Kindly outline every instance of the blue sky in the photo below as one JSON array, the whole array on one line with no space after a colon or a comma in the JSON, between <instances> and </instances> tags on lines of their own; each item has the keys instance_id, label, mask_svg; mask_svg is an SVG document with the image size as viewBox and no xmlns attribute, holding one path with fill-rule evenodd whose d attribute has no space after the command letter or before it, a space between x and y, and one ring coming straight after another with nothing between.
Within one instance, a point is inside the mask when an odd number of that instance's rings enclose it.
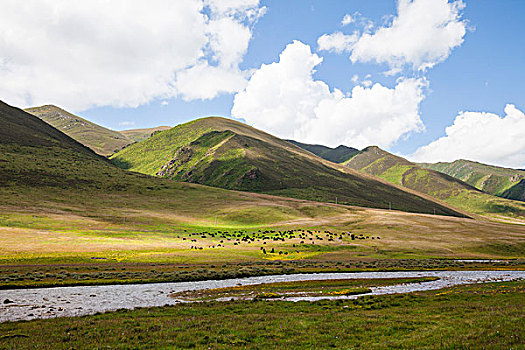
<instances>
[{"instance_id":1,"label":"blue sky","mask_svg":"<svg viewBox=\"0 0 525 350\"><path fill-rule=\"evenodd\" d=\"M353 0L307 1L303 0L271 1L246 0L217 2L204 0L204 13L210 21L204 35L212 39L199 47L205 54L178 67L150 68L138 73L141 61L147 67L164 67L180 48L197 50L182 38L171 38L174 33L193 24L191 17L181 19L169 15L168 2L153 1L151 7L167 14L162 28L155 28L159 41L158 46L150 46L151 39L138 27L138 32L114 26L101 32L102 36L111 31L110 39L116 42L136 41L137 50L124 46L138 60L132 61L123 58L121 65L109 66L103 76L119 73L96 86L97 69L110 60L120 60L109 48L103 60L97 56L65 71L75 80L75 69L94 70L74 84L54 77L65 73L62 68L35 58L34 67L24 66L26 60L6 39L0 46L0 72L21 72L29 75L23 80L4 75L4 81L13 83L0 89L8 102L22 107L46 103L57 104L97 123L117 130L177 124L204 116L216 115L236 118L282 137L294 137L301 141L330 144L342 143L356 147L377 144L395 153L421 160L433 161L466 158L495 164L518 167L525 166L525 122L522 117L524 109L525 51L525 0L466 0L462 1L430 0L455 15L449 22L467 30L447 43L431 36L429 44L415 39L408 55L401 59L377 50L389 42L377 42L375 49L368 46L358 55L359 39L392 27L397 18L401 21L400 7L405 6L406 16L425 15L424 0L386 0L364 1ZM77 29L71 34L53 34L57 26L49 24L49 45L43 49L57 51L61 56L50 56L49 60L70 55L70 61L75 61L82 52L105 52L108 44L92 37L102 37L87 30L99 19L75 13L75 9L60 9L51 1L48 6L63 25L64 32L71 33L71 25ZM295 69L293 59L299 65L308 62L297 75L283 75L308 85L302 102L298 86L285 91L288 82L279 80L283 73ZM225 70L215 77L206 70L201 76L190 75L183 85L182 72L200 64ZM449 48L449 52L427 60L432 67L418 70L417 57L426 59L427 51L440 45ZM320 37L338 32L349 40L346 45L321 48ZM105 4L115 15L113 22L139 18L144 9L120 15L118 6ZM389 95L394 99L412 99L405 107L394 101L392 123L388 118L388 104L382 105ZM265 114L265 90L270 95L290 99L293 103L273 101ZM322 113L293 109L304 102L312 111L325 103L334 105ZM214 91L198 92L201 80L204 84L228 86ZM162 72L170 72L176 78L159 87ZM364 90L366 103L353 97L356 85ZM396 36L400 43L410 42L410 32ZM213 20L224 23L226 19L238 27L210 25ZM413 25L415 35L423 24L404 18ZM43 1L33 7L35 15L42 12ZM408 95L400 91L403 80L407 83ZM350 15L353 23L342 25L345 15ZM41 88L23 86L26 81L32 81ZM175 42L173 50L163 56L165 48ZM319 131L321 126L334 129L334 137L330 137L330 129ZM0 35L9 38L9 33L0 26ZM320 102L309 105L309 94ZM367 91L378 83L376 94ZM73 43L78 43L78 52L72 52ZM20 28L31 34L36 28ZM146 25L156 27L158 18ZM347 129L352 131L335 133L336 129ZM12 91L20 86L24 94ZM182 22L173 28L171 21ZM160 51L160 59L151 59ZM48 75L30 73L48 71ZM79 96L86 96L85 101L79 102ZM373 125L387 125L382 130ZM398 70L393 74L385 74L392 69ZM124 96L128 88L132 97ZM331 119L331 111L339 115Z\"/></svg>"}]
</instances>

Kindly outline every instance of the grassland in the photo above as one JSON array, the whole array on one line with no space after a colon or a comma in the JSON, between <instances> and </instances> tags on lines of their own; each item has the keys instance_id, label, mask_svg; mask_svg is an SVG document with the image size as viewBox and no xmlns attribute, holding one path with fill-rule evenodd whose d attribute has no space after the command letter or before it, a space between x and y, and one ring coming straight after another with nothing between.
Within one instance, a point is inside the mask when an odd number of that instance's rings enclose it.
<instances>
[{"instance_id":1,"label":"grassland","mask_svg":"<svg viewBox=\"0 0 525 350\"><path fill-rule=\"evenodd\" d=\"M407 213L395 210L382 210L233 191L159 178L122 170L84 146L38 119L7 105L0 105L0 224L0 276L3 288L9 287L109 283L127 283L220 278L275 273L381 269L463 268L452 260L458 258L523 259L525 226L447 216ZM512 269L521 266L521 260L512 260Z\"/></svg>"},{"instance_id":2,"label":"grassland","mask_svg":"<svg viewBox=\"0 0 525 350\"><path fill-rule=\"evenodd\" d=\"M299 272L442 269L524 268L525 226L501 223L339 206L327 214L314 203L288 202L284 214L305 211L317 215L309 218L300 218L279 224L238 224L236 213L233 220L226 215L217 217L217 226L212 224L213 217L200 223L187 216L165 210L143 210L127 208L125 224L122 217L108 217L106 212L91 208L88 201L85 207L39 208L3 208L0 220L0 288L46 286L198 280ZM459 258L468 259L512 259L497 263L464 263L454 260ZM277 214L282 208L270 202Z\"/></svg>"},{"instance_id":3,"label":"grassland","mask_svg":"<svg viewBox=\"0 0 525 350\"><path fill-rule=\"evenodd\" d=\"M454 349L459 347L493 349L522 349L525 336L524 306L525 302L525 281L511 282L461 286L438 291L420 292L403 295L366 296L353 300L321 301L317 302L251 301L211 302L132 310L125 310L77 318L64 318L0 324L0 347L21 349L112 348L116 349L135 348L166 348L229 349L233 347L248 348L280 348L295 349L362 348L373 349L396 348Z\"/></svg>"},{"instance_id":4,"label":"grassland","mask_svg":"<svg viewBox=\"0 0 525 350\"><path fill-rule=\"evenodd\" d=\"M525 222L525 206L523 202L497 197L481 191L469 184L449 175L430 169L424 168L403 158L391 154L377 147L368 147L343 164L352 168L381 178L392 183L403 186L428 195L468 212L486 216L498 220L511 220Z\"/></svg>"},{"instance_id":5,"label":"grassland","mask_svg":"<svg viewBox=\"0 0 525 350\"><path fill-rule=\"evenodd\" d=\"M202 301L236 299L250 300L267 299L273 299L298 296L304 297L337 296L345 296L371 293L370 287L388 286L409 283L422 283L430 281L434 281L438 279L433 277L423 277L421 278L399 278L379 279L325 280L317 280L294 282L278 282L265 284L249 285L221 288L179 292L170 294L170 297L180 300L187 301Z\"/></svg>"},{"instance_id":6,"label":"grassland","mask_svg":"<svg viewBox=\"0 0 525 350\"><path fill-rule=\"evenodd\" d=\"M521 201L525 201L525 171L488 165L476 162L465 160L457 160L450 163L445 162L435 163L421 163L420 166L441 172L463 181L483 191L493 195Z\"/></svg>"}]
</instances>

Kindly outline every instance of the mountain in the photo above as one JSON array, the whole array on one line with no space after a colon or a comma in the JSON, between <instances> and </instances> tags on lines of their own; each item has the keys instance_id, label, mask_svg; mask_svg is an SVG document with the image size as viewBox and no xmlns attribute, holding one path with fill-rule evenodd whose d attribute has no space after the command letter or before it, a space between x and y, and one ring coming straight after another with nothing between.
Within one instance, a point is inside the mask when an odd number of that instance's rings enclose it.
<instances>
[{"instance_id":1,"label":"mountain","mask_svg":"<svg viewBox=\"0 0 525 350\"><path fill-rule=\"evenodd\" d=\"M322 158L330 161L336 163L342 163L348 160L359 152L359 150L354 148L341 145L335 148L331 148L326 146L321 145L317 145L307 144L299 142L292 140L285 140L316 155Z\"/></svg>"},{"instance_id":2,"label":"mountain","mask_svg":"<svg viewBox=\"0 0 525 350\"><path fill-rule=\"evenodd\" d=\"M148 138L154 134L154 133L170 129L172 127L166 126L159 126L159 127L139 129L135 129L123 130L119 131L120 133L121 134L128 138L130 141L135 142L139 142L144 140Z\"/></svg>"},{"instance_id":3,"label":"mountain","mask_svg":"<svg viewBox=\"0 0 525 350\"><path fill-rule=\"evenodd\" d=\"M135 225L173 224L211 226L220 214L219 221L230 226L264 225L297 220L308 220L347 213L347 209L330 205L287 198L234 191L181 182L125 171L49 124L31 114L0 101L0 207L2 211L0 218L0 234L5 226L43 225L52 232L57 228L61 229L96 226L121 225L123 215L133 218Z\"/></svg>"},{"instance_id":4,"label":"mountain","mask_svg":"<svg viewBox=\"0 0 525 350\"><path fill-rule=\"evenodd\" d=\"M525 204L518 202L496 197L483 192L467 183L446 174L430 169L424 168L401 157L389 153L375 146L369 146L343 164L349 167L381 178L388 181L434 197L458 208L479 214L489 214L493 216L500 216L521 217L525 216Z\"/></svg>"},{"instance_id":5,"label":"mountain","mask_svg":"<svg viewBox=\"0 0 525 350\"><path fill-rule=\"evenodd\" d=\"M455 210L428 198L323 159L288 142L236 121L217 117L209 117L196 120L159 133L142 142L131 145L111 157L112 161L123 168L146 174L229 189L264 193L310 200L333 202L376 208L388 208L391 202L392 208L406 211L443 214L464 216Z\"/></svg>"},{"instance_id":6,"label":"mountain","mask_svg":"<svg viewBox=\"0 0 525 350\"><path fill-rule=\"evenodd\" d=\"M488 165L472 161L464 160L457 160L453 162L425 163L418 164L422 167L435 170L446 174L461 180L483 191L493 195L515 200L525 201L525 171Z\"/></svg>"},{"instance_id":7,"label":"mountain","mask_svg":"<svg viewBox=\"0 0 525 350\"><path fill-rule=\"evenodd\" d=\"M58 107L51 105L45 105L45 106L29 108L24 110L34 115L86 146L90 148L97 153L104 156L108 156L133 142L129 138L118 132L101 126L68 112Z\"/></svg>"},{"instance_id":8,"label":"mountain","mask_svg":"<svg viewBox=\"0 0 525 350\"><path fill-rule=\"evenodd\" d=\"M106 128L75 115L58 107L51 105L36 107L25 109L25 111L36 116L44 121L92 150L98 154L105 156L109 156L132 143L142 141L150 137L153 133L169 129L169 126L163 126L152 128L136 129L117 131Z\"/></svg>"}]
</instances>

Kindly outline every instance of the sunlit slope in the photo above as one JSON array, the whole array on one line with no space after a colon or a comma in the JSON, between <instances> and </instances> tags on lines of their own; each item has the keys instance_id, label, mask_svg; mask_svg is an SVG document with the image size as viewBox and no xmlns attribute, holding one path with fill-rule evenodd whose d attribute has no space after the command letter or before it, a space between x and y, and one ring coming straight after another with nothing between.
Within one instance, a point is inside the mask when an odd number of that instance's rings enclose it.
<instances>
[{"instance_id":1,"label":"sunlit slope","mask_svg":"<svg viewBox=\"0 0 525 350\"><path fill-rule=\"evenodd\" d=\"M139 142L144 140L150 137L154 133L170 129L172 127L166 126L161 126L152 128L135 129L123 130L119 131L119 132L133 142Z\"/></svg>"},{"instance_id":2,"label":"sunlit slope","mask_svg":"<svg viewBox=\"0 0 525 350\"><path fill-rule=\"evenodd\" d=\"M435 170L446 174L461 180L481 190L490 194L514 200L525 201L525 171L516 169L499 167L466 160L457 160L453 162L425 163L418 164L422 167Z\"/></svg>"},{"instance_id":3,"label":"sunlit slope","mask_svg":"<svg viewBox=\"0 0 525 350\"><path fill-rule=\"evenodd\" d=\"M520 202L499 198L485 193L466 183L453 177L434 170L424 168L403 158L391 154L375 146L371 146L363 150L344 164L350 167L382 178L391 182L432 196L464 210L479 214L488 214L494 216L525 217L525 205Z\"/></svg>"},{"instance_id":4,"label":"sunlit slope","mask_svg":"<svg viewBox=\"0 0 525 350\"><path fill-rule=\"evenodd\" d=\"M45 105L45 106L29 108L26 111L38 117L47 123L101 155L107 156L133 142L126 136L117 131L106 128L75 115L53 105Z\"/></svg>"},{"instance_id":5,"label":"sunlit slope","mask_svg":"<svg viewBox=\"0 0 525 350\"><path fill-rule=\"evenodd\" d=\"M156 134L147 140L128 147L111 157L114 163L126 169L173 179L231 189L280 195L310 200L336 202L361 206L381 208L387 208L391 205L393 209L415 212L432 213L463 216L447 206L390 184L337 164L325 160L288 142L246 125L229 119L213 117L196 120Z\"/></svg>"},{"instance_id":6,"label":"sunlit slope","mask_svg":"<svg viewBox=\"0 0 525 350\"><path fill-rule=\"evenodd\" d=\"M346 209L331 208L321 204L268 196L237 192L168 180L125 171L117 167L104 158L38 118L19 109L0 102L0 205L3 213L16 211L53 214L94 219L115 223L122 222L123 216L136 217L135 224L157 223L168 224L209 225L214 223L216 215L220 215L219 221L235 226L273 224L278 222L336 215Z\"/></svg>"}]
</instances>

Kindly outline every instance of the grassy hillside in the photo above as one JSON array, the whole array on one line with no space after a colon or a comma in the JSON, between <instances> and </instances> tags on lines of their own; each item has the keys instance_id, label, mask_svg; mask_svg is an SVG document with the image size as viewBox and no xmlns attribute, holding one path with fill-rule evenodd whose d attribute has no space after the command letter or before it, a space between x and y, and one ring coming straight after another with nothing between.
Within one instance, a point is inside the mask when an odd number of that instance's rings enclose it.
<instances>
[{"instance_id":1,"label":"grassy hillside","mask_svg":"<svg viewBox=\"0 0 525 350\"><path fill-rule=\"evenodd\" d=\"M123 135L133 142L139 142L144 140L148 138L153 134L157 132L167 130L171 128L172 127L166 126L159 126L159 127L139 129L136 129L122 130L118 132Z\"/></svg>"},{"instance_id":2,"label":"grassy hillside","mask_svg":"<svg viewBox=\"0 0 525 350\"><path fill-rule=\"evenodd\" d=\"M391 154L375 146L371 146L363 150L344 164L349 167L380 177L388 181L429 195L462 209L479 214L489 214L494 216L525 217L525 205L520 202L498 198L483 192L464 182L446 174L433 170L424 168L403 158Z\"/></svg>"},{"instance_id":3,"label":"grassy hillside","mask_svg":"<svg viewBox=\"0 0 525 350\"><path fill-rule=\"evenodd\" d=\"M155 217L164 215L166 222L213 224L216 214L220 214L220 222L241 225L247 224L247 219L241 215L250 212L249 225L257 225L282 221L317 217L326 214L327 210L317 203L308 204L298 201L236 192L162 179L125 171L117 167L104 158L43 121L21 110L0 102L0 207L13 209L22 208L39 212L54 212L65 213L74 217L90 217L110 223L121 222L124 210L141 217L141 221L156 222ZM202 210L204 203L207 210Z\"/></svg>"},{"instance_id":4,"label":"grassy hillside","mask_svg":"<svg viewBox=\"0 0 525 350\"><path fill-rule=\"evenodd\" d=\"M239 192L158 178L123 170L41 120L16 108L0 103L0 242L0 288L89 284L162 282L298 272L341 271L385 269L457 268L456 258L523 258L525 226L447 216L429 215L330 204L245 192Z\"/></svg>"},{"instance_id":5,"label":"grassy hillside","mask_svg":"<svg viewBox=\"0 0 525 350\"><path fill-rule=\"evenodd\" d=\"M444 214L449 215L459 215L454 210L431 200L352 170L327 161L290 143L238 122L228 119L212 117L196 120L159 133L145 141L128 147L113 156L112 161L123 168L147 174L223 188L280 195L310 200L334 202L337 196L338 203L380 208L389 208L389 201L394 209L415 212Z\"/></svg>"},{"instance_id":6,"label":"grassy hillside","mask_svg":"<svg viewBox=\"0 0 525 350\"><path fill-rule=\"evenodd\" d=\"M461 180L487 193L505 198L517 200L521 201L525 201L525 171L488 165L472 161L464 160L457 160L453 162L427 163L418 164L422 167L435 170L446 174Z\"/></svg>"},{"instance_id":7,"label":"grassy hillside","mask_svg":"<svg viewBox=\"0 0 525 350\"><path fill-rule=\"evenodd\" d=\"M104 156L108 156L128 145L133 142L126 136L116 131L108 129L72 114L58 107L51 105L45 105L45 106L29 108L26 111L38 117L47 123L71 137L97 153Z\"/></svg>"},{"instance_id":8,"label":"grassy hillside","mask_svg":"<svg viewBox=\"0 0 525 350\"><path fill-rule=\"evenodd\" d=\"M342 163L348 160L359 152L359 150L354 148L341 145L335 148L331 148L326 146L321 145L317 145L307 144L299 142L292 140L286 140L289 142L314 154L322 158L330 161L336 163Z\"/></svg>"}]
</instances>

